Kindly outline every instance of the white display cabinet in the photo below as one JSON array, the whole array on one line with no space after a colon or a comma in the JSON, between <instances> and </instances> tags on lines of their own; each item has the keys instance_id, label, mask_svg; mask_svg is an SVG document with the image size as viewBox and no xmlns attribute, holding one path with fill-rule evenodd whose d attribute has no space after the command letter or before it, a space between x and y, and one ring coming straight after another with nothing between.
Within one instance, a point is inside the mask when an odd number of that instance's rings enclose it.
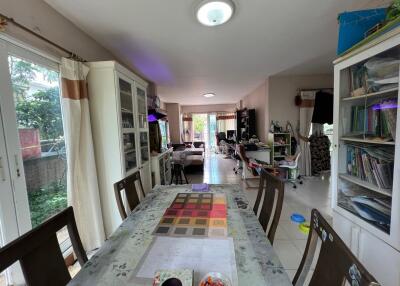
<instances>
[{"instance_id":1,"label":"white display cabinet","mask_svg":"<svg viewBox=\"0 0 400 286\"><path fill-rule=\"evenodd\" d=\"M399 90L400 30L396 29L366 45L335 61L334 72L334 126L332 172L332 195L333 221L334 228L354 253L382 285L393 286L400 285L400 156L400 123L398 96Z\"/></svg>"},{"instance_id":2,"label":"white display cabinet","mask_svg":"<svg viewBox=\"0 0 400 286\"><path fill-rule=\"evenodd\" d=\"M115 198L113 184L118 181L139 170L145 192L149 192L151 188L151 174L148 125L147 118L147 98L146 93L147 83L132 72L114 61L89 62L90 70L88 77L90 111L98 178L101 203L106 235L107 237L122 223Z\"/></svg>"}]
</instances>

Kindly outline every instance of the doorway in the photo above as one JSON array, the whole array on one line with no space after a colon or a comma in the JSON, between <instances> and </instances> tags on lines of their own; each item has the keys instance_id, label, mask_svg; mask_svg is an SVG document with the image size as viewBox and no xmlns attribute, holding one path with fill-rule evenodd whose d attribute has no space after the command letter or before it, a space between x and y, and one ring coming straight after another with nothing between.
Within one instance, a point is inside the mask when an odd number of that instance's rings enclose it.
<instances>
[{"instance_id":1,"label":"doorway","mask_svg":"<svg viewBox=\"0 0 400 286\"><path fill-rule=\"evenodd\" d=\"M59 67L57 62L12 44L4 40L0 40L0 185L2 192L0 192L0 241L3 245L13 240L58 212L67 207L66 175L67 167L60 97ZM23 279L18 266L11 268L2 279L7 281L7 285L12 283L17 284L23 283ZM66 231L62 231L58 234L60 243L68 240L68 235Z\"/></svg>"},{"instance_id":2,"label":"doorway","mask_svg":"<svg viewBox=\"0 0 400 286\"><path fill-rule=\"evenodd\" d=\"M215 136L217 127L216 114L206 113L200 114L192 114L192 120L193 128L192 126L193 134L193 142L204 142L206 151L214 150L216 145L216 138Z\"/></svg>"}]
</instances>

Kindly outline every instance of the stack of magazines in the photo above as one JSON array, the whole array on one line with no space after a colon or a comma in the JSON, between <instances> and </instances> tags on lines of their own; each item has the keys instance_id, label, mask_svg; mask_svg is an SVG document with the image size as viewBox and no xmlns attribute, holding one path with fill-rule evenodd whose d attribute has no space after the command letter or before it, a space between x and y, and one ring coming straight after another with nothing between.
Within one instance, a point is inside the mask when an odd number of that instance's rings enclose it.
<instances>
[{"instance_id":1,"label":"stack of magazines","mask_svg":"<svg viewBox=\"0 0 400 286\"><path fill-rule=\"evenodd\" d=\"M347 171L348 175L351 175L375 185L382 189L391 189L393 181L394 153L394 147L384 147L372 146L365 144L349 144L347 147Z\"/></svg>"},{"instance_id":2,"label":"stack of magazines","mask_svg":"<svg viewBox=\"0 0 400 286\"><path fill-rule=\"evenodd\" d=\"M391 199L388 197L384 197L376 198L378 197L360 196L355 196L350 199L352 206L357 213L363 218L367 220L371 221L382 226L386 228L390 228L391 203Z\"/></svg>"}]
</instances>

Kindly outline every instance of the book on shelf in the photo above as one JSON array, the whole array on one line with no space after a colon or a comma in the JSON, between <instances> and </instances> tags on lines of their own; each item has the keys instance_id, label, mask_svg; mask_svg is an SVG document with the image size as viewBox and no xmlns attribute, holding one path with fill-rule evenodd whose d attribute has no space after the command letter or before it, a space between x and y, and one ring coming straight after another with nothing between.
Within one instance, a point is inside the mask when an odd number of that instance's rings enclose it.
<instances>
[{"instance_id":1,"label":"book on shelf","mask_svg":"<svg viewBox=\"0 0 400 286\"><path fill-rule=\"evenodd\" d=\"M393 181L394 153L394 147L384 147L370 146L363 144L347 144L347 174L358 178L374 185L382 189L391 189Z\"/></svg>"},{"instance_id":2,"label":"book on shelf","mask_svg":"<svg viewBox=\"0 0 400 286\"><path fill-rule=\"evenodd\" d=\"M395 140L396 136L397 103L397 98L389 98L372 102L367 105L355 105L351 107L351 119L350 132L348 136L369 138L373 140L375 138L383 140Z\"/></svg>"}]
</instances>

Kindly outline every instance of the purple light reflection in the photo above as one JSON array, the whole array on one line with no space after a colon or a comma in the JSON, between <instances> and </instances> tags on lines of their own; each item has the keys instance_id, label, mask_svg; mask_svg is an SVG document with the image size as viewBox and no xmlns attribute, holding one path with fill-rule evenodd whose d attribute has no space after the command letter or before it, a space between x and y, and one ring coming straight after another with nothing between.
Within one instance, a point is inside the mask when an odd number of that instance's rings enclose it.
<instances>
[{"instance_id":1,"label":"purple light reflection","mask_svg":"<svg viewBox=\"0 0 400 286\"><path fill-rule=\"evenodd\" d=\"M391 102L393 103L389 103L377 104L373 105L372 108L374 111L378 110L391 109L398 108L398 104L395 102Z\"/></svg>"},{"instance_id":2,"label":"purple light reflection","mask_svg":"<svg viewBox=\"0 0 400 286\"><path fill-rule=\"evenodd\" d=\"M157 121L157 119L155 115L153 114L149 114L148 117L148 122L153 122Z\"/></svg>"}]
</instances>

